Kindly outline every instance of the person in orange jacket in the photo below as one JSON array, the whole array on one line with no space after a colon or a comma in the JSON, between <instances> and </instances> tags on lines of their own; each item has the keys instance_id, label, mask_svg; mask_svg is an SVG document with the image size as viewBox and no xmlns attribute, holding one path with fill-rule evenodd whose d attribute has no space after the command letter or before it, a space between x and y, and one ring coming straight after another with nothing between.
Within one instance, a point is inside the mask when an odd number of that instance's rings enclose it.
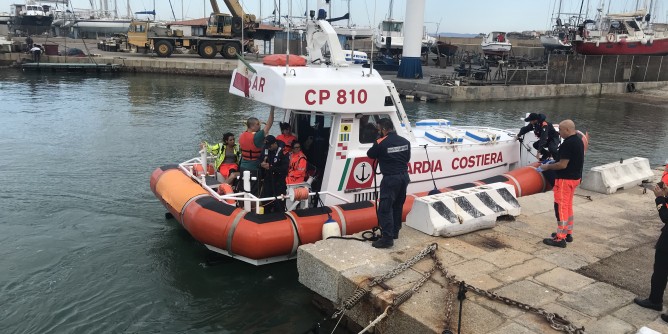
<instances>
[{"instance_id":1,"label":"person in orange jacket","mask_svg":"<svg viewBox=\"0 0 668 334\"><path fill-rule=\"evenodd\" d=\"M291 143L292 151L289 156L289 163L288 174L286 178L286 185L301 183L305 181L307 165L307 160L305 155L301 150L301 144L296 139Z\"/></svg>"},{"instance_id":2,"label":"person in orange jacket","mask_svg":"<svg viewBox=\"0 0 668 334\"><path fill-rule=\"evenodd\" d=\"M291 125L286 122L281 122L279 123L281 134L275 138L281 141L286 144L283 150L283 154L288 155L291 151L291 146L292 142L297 140L297 138L292 132Z\"/></svg>"}]
</instances>

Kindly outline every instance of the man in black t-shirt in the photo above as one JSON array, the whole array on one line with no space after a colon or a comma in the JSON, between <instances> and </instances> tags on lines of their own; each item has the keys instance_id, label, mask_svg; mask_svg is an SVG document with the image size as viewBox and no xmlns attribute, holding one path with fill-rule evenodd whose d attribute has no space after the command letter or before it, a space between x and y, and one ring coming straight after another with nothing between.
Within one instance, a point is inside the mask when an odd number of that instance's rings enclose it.
<instances>
[{"instance_id":1,"label":"man in black t-shirt","mask_svg":"<svg viewBox=\"0 0 668 334\"><path fill-rule=\"evenodd\" d=\"M573 207L572 203L575 189L579 184L581 180L584 160L584 143L577 133L573 120L564 120L559 125L559 130L560 136L564 139L559 148L558 153L558 159L555 163L539 165L539 170L554 170L556 175L553 189L555 214L558 222L557 232L552 234L552 237L544 239L543 242L548 245L565 248L567 242L572 242L572 235L574 218L573 217Z\"/></svg>"}]
</instances>

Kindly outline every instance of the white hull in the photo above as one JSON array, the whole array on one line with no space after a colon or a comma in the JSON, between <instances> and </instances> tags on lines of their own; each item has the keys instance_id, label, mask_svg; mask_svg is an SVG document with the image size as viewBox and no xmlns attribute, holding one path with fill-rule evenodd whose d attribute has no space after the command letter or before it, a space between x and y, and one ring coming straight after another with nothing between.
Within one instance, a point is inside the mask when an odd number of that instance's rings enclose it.
<instances>
[{"instance_id":1,"label":"white hull","mask_svg":"<svg viewBox=\"0 0 668 334\"><path fill-rule=\"evenodd\" d=\"M96 33L123 33L128 31L130 24L131 20L80 20L72 24L72 27L77 29L81 32Z\"/></svg>"},{"instance_id":2,"label":"white hull","mask_svg":"<svg viewBox=\"0 0 668 334\"><path fill-rule=\"evenodd\" d=\"M564 50L572 48L572 44L559 39L557 36L541 36L540 41L543 46L544 47L548 49L564 49Z\"/></svg>"}]
</instances>

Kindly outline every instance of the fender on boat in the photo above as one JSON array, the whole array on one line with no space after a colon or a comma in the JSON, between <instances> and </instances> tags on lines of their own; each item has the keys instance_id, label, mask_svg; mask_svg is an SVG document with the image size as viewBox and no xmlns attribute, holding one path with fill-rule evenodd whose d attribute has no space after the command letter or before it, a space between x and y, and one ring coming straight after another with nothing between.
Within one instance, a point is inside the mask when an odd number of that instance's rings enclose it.
<instances>
[{"instance_id":1,"label":"fender on boat","mask_svg":"<svg viewBox=\"0 0 668 334\"><path fill-rule=\"evenodd\" d=\"M156 196L176 219L182 223L182 213L189 202L194 198L208 195L207 191L181 171L178 167L174 168L170 166L165 170L162 169L168 166L159 168L152 174L151 183L151 188Z\"/></svg>"}]
</instances>

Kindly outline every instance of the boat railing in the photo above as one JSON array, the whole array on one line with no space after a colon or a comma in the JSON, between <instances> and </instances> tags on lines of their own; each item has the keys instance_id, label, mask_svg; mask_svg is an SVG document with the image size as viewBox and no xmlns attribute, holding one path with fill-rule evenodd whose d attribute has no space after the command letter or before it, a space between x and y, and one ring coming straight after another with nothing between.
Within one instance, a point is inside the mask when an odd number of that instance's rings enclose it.
<instances>
[{"instance_id":1,"label":"boat railing","mask_svg":"<svg viewBox=\"0 0 668 334\"><path fill-rule=\"evenodd\" d=\"M350 203L350 201L338 195L328 191L322 191L318 192L310 190L310 184L306 182L299 184L288 186L288 191L291 187L294 191L289 191L285 194L269 197L257 197L249 191L244 191L235 193L219 194L217 189L224 183L217 183L213 185L207 184L207 176L215 177L215 175L207 175L208 162L202 164L203 159L196 157L179 164L179 169L192 179L199 183L210 195L219 201L234 206L239 202L243 203L244 210L249 211L254 211L258 214L263 213L263 203L279 200L285 200L288 211L296 209L299 204L302 204L301 208L307 208L309 202L312 197L325 195L330 196L339 200L343 203ZM238 182L243 182L244 189L250 189L250 182L255 181L255 177L251 177L250 172L246 172L238 178ZM199 165L204 172L195 172ZM213 157L209 154L206 159L210 161ZM304 189L299 192L293 189Z\"/></svg>"}]
</instances>

